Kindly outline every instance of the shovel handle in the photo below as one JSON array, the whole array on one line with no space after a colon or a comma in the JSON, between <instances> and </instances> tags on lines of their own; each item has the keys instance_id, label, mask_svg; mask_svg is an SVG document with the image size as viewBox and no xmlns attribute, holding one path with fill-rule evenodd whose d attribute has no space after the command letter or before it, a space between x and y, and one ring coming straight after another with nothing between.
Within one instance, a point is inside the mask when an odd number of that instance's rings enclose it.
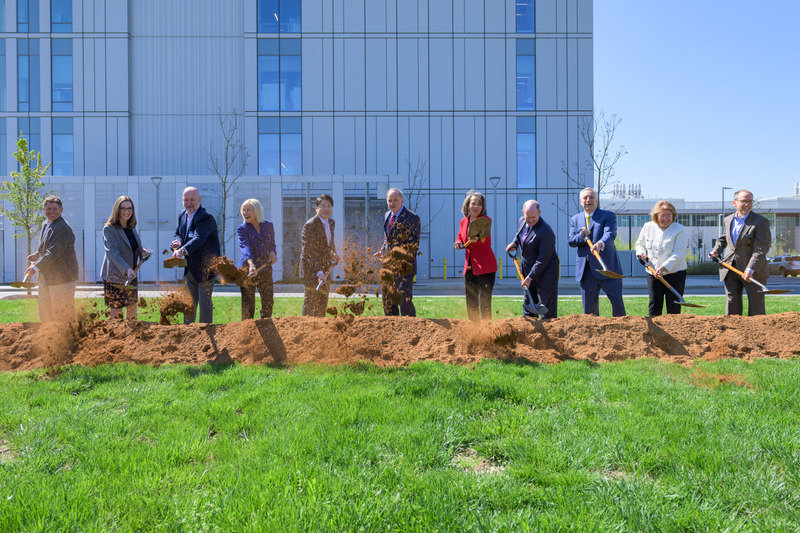
<instances>
[{"instance_id":1,"label":"shovel handle","mask_svg":"<svg viewBox=\"0 0 800 533\"><path fill-rule=\"evenodd\" d=\"M515 265L519 281L524 279L522 275L519 258L518 251L515 247L513 254L507 250L507 254L511 257Z\"/></svg>"},{"instance_id":2,"label":"shovel handle","mask_svg":"<svg viewBox=\"0 0 800 533\"><path fill-rule=\"evenodd\" d=\"M321 291L324 284L333 269L337 264L338 266L339 261L335 261L337 262L332 263L328 269L324 272L325 280L319 282L316 288L317 291Z\"/></svg>"},{"instance_id":3,"label":"shovel handle","mask_svg":"<svg viewBox=\"0 0 800 533\"><path fill-rule=\"evenodd\" d=\"M734 272L738 275L744 279L745 274L733 266L725 262L718 256L711 259L714 261L720 263L724 267ZM749 279L751 280L746 280L758 286L764 291L768 290L766 286L753 278Z\"/></svg>"},{"instance_id":4,"label":"shovel handle","mask_svg":"<svg viewBox=\"0 0 800 533\"><path fill-rule=\"evenodd\" d=\"M608 270L598 251L593 248L594 245L591 240L587 237L585 237L585 240L588 245L589 246L592 253L600 263L602 269L607 271Z\"/></svg>"}]
</instances>

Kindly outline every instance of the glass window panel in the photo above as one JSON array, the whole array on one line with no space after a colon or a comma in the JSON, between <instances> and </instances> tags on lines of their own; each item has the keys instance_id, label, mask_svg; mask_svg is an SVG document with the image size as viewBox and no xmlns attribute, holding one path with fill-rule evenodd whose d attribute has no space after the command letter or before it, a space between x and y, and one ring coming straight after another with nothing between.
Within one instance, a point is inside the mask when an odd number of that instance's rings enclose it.
<instances>
[{"instance_id":1,"label":"glass window panel","mask_svg":"<svg viewBox=\"0 0 800 533\"><path fill-rule=\"evenodd\" d=\"M302 109L301 102L301 57L293 55L291 56L281 56L280 60L281 76L281 111L299 111Z\"/></svg>"},{"instance_id":2,"label":"glass window panel","mask_svg":"<svg viewBox=\"0 0 800 533\"><path fill-rule=\"evenodd\" d=\"M517 55L535 55L535 40L527 38L521 38L516 40L516 51Z\"/></svg>"},{"instance_id":3,"label":"glass window panel","mask_svg":"<svg viewBox=\"0 0 800 533\"><path fill-rule=\"evenodd\" d=\"M517 133L535 133L535 119L532 117L517 117Z\"/></svg>"},{"instance_id":4,"label":"glass window panel","mask_svg":"<svg viewBox=\"0 0 800 533\"><path fill-rule=\"evenodd\" d=\"M40 111L39 84L40 75L39 72L39 41L34 39L21 39L17 41L18 43L18 111Z\"/></svg>"},{"instance_id":5,"label":"glass window panel","mask_svg":"<svg viewBox=\"0 0 800 533\"><path fill-rule=\"evenodd\" d=\"M280 120L280 129L281 133L301 133L302 121L300 117L282 117Z\"/></svg>"},{"instance_id":6,"label":"glass window panel","mask_svg":"<svg viewBox=\"0 0 800 533\"><path fill-rule=\"evenodd\" d=\"M280 133L280 120L276 117L260 117L258 120L258 133Z\"/></svg>"},{"instance_id":7,"label":"glass window panel","mask_svg":"<svg viewBox=\"0 0 800 533\"><path fill-rule=\"evenodd\" d=\"M299 134L281 134L281 175L302 175L302 136Z\"/></svg>"},{"instance_id":8,"label":"glass window panel","mask_svg":"<svg viewBox=\"0 0 800 533\"><path fill-rule=\"evenodd\" d=\"M52 137L53 151L52 172L54 176L70 176L74 174L74 148L73 135L71 132L67 134L63 133L55 134L55 121L60 119L54 119L54 132ZM66 119L71 123L72 119Z\"/></svg>"},{"instance_id":9,"label":"glass window panel","mask_svg":"<svg viewBox=\"0 0 800 533\"><path fill-rule=\"evenodd\" d=\"M23 137L27 139L28 143L28 149L36 151L37 153L41 151L41 139L40 118L31 118L23 117L18 119L18 128L22 134Z\"/></svg>"},{"instance_id":10,"label":"glass window panel","mask_svg":"<svg viewBox=\"0 0 800 533\"><path fill-rule=\"evenodd\" d=\"M56 117L52 119L52 132L55 134L73 134L73 119L70 117Z\"/></svg>"},{"instance_id":11,"label":"glass window panel","mask_svg":"<svg viewBox=\"0 0 800 533\"><path fill-rule=\"evenodd\" d=\"M28 32L32 33L39 32L39 0L17 0L17 32Z\"/></svg>"},{"instance_id":12,"label":"glass window panel","mask_svg":"<svg viewBox=\"0 0 800 533\"><path fill-rule=\"evenodd\" d=\"M292 38L286 38L278 40L279 45L280 55L286 56L287 55L301 55L302 45L300 39Z\"/></svg>"},{"instance_id":13,"label":"glass window panel","mask_svg":"<svg viewBox=\"0 0 800 533\"><path fill-rule=\"evenodd\" d=\"M5 0L0 0L0 32L4 32L6 31L5 22Z\"/></svg>"},{"instance_id":14,"label":"glass window panel","mask_svg":"<svg viewBox=\"0 0 800 533\"><path fill-rule=\"evenodd\" d=\"M257 32L266 33L277 33L279 26L279 0L258 0L257 10L258 28Z\"/></svg>"},{"instance_id":15,"label":"glass window panel","mask_svg":"<svg viewBox=\"0 0 800 533\"><path fill-rule=\"evenodd\" d=\"M258 99L260 111L276 111L280 109L279 93L280 95L279 56L258 56Z\"/></svg>"},{"instance_id":16,"label":"glass window panel","mask_svg":"<svg viewBox=\"0 0 800 533\"><path fill-rule=\"evenodd\" d=\"M535 170L535 133L517 133L517 187L522 188L534 188L536 185Z\"/></svg>"},{"instance_id":17,"label":"glass window panel","mask_svg":"<svg viewBox=\"0 0 800 533\"><path fill-rule=\"evenodd\" d=\"M72 32L72 0L51 0L51 32L56 33L68 33Z\"/></svg>"},{"instance_id":18,"label":"glass window panel","mask_svg":"<svg viewBox=\"0 0 800 533\"><path fill-rule=\"evenodd\" d=\"M5 74L6 70L5 41L4 39L0 39L0 73L3 73L0 76L0 112L6 111L6 101L7 93L6 78ZM0 0L0 13L3 7L2 4L2 0Z\"/></svg>"},{"instance_id":19,"label":"glass window panel","mask_svg":"<svg viewBox=\"0 0 800 533\"><path fill-rule=\"evenodd\" d=\"M533 33L535 30L535 0L516 0L516 33Z\"/></svg>"},{"instance_id":20,"label":"glass window panel","mask_svg":"<svg viewBox=\"0 0 800 533\"><path fill-rule=\"evenodd\" d=\"M6 118L0 118L0 175L4 176L8 175L9 170L6 165L6 144L7 140L6 133Z\"/></svg>"},{"instance_id":21,"label":"glass window panel","mask_svg":"<svg viewBox=\"0 0 800 533\"><path fill-rule=\"evenodd\" d=\"M517 55L517 110L535 110L535 56L525 55Z\"/></svg>"},{"instance_id":22,"label":"glass window panel","mask_svg":"<svg viewBox=\"0 0 800 533\"><path fill-rule=\"evenodd\" d=\"M280 11L279 15L280 21L280 32L297 33L301 33L301 0L280 0Z\"/></svg>"},{"instance_id":23,"label":"glass window panel","mask_svg":"<svg viewBox=\"0 0 800 533\"><path fill-rule=\"evenodd\" d=\"M73 72L72 41L65 39L54 39L52 42L52 105L52 111L73 111Z\"/></svg>"},{"instance_id":24,"label":"glass window panel","mask_svg":"<svg viewBox=\"0 0 800 533\"><path fill-rule=\"evenodd\" d=\"M263 134L259 133L259 175L280 175L279 167L280 159L280 134Z\"/></svg>"},{"instance_id":25,"label":"glass window panel","mask_svg":"<svg viewBox=\"0 0 800 533\"><path fill-rule=\"evenodd\" d=\"M279 39L258 39L258 55L279 55Z\"/></svg>"}]
</instances>

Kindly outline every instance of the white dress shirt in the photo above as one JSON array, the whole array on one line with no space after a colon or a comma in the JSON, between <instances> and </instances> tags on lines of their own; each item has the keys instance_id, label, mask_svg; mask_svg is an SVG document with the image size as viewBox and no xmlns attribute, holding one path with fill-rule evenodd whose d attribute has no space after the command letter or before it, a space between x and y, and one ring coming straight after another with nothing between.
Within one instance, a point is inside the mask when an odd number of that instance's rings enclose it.
<instances>
[{"instance_id":1,"label":"white dress shirt","mask_svg":"<svg viewBox=\"0 0 800 533\"><path fill-rule=\"evenodd\" d=\"M687 269L686 257L689 251L689 233L686 227L674 221L666 230L662 230L655 222L650 221L644 225L636 241L635 248L637 255L646 254L653 264L656 270L662 268L668 274Z\"/></svg>"}]
</instances>

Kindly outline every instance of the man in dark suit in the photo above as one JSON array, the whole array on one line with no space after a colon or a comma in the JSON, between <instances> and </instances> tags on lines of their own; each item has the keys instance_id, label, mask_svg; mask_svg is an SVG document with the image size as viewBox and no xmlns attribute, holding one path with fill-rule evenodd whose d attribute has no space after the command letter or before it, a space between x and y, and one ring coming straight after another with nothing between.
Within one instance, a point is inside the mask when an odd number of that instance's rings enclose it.
<instances>
[{"instance_id":1,"label":"man in dark suit","mask_svg":"<svg viewBox=\"0 0 800 533\"><path fill-rule=\"evenodd\" d=\"M302 316L325 317L326 313L330 284L329 277L331 266L338 261L334 238L335 221L331 218L334 202L330 195L322 194L315 201L316 215L305 223L302 230L302 241L301 262L303 267L304 295L302 310ZM315 290L322 281L321 291Z\"/></svg>"},{"instance_id":2,"label":"man in dark suit","mask_svg":"<svg viewBox=\"0 0 800 533\"><path fill-rule=\"evenodd\" d=\"M49 196L42 201L46 219L42 230L38 251L26 257L32 264L25 270L25 275L30 277L39 272L38 297L38 309L41 322L66 322L75 320L74 295L79 273L77 259L74 246L75 238L73 231L67 222L61 217L63 210L63 203L58 197Z\"/></svg>"},{"instance_id":3,"label":"man in dark suit","mask_svg":"<svg viewBox=\"0 0 800 533\"><path fill-rule=\"evenodd\" d=\"M184 272L186 284L192 299L192 313L184 316L184 324L193 323L199 306L199 323L213 323L212 291L217 273L214 267L220 255L220 246L216 220L201 205L201 199L198 188L188 186L183 192L183 210L179 213L178 224L171 246L175 250L173 257L186 258L187 266Z\"/></svg>"},{"instance_id":4,"label":"man in dark suit","mask_svg":"<svg viewBox=\"0 0 800 533\"><path fill-rule=\"evenodd\" d=\"M766 259L771 243L771 235L768 219L752 212L753 196L751 192L746 190L739 190L734 195L733 204L737 212L724 218L723 231L709 257L722 257L723 261L744 272L744 278L724 267L720 266L720 279L724 282L726 298L726 315L741 315L743 311L742 292L746 289L748 298L748 316L766 314L765 303L765 295L759 292L760 288L749 280L754 279L765 285L769 274Z\"/></svg>"},{"instance_id":5,"label":"man in dark suit","mask_svg":"<svg viewBox=\"0 0 800 533\"><path fill-rule=\"evenodd\" d=\"M386 195L388 210L385 214L384 227L385 239L382 247L376 256L383 258L384 269L391 275L382 278L382 293L384 312L386 316L416 316L416 310L413 301L413 280L417 270L417 254L419 247L421 228L421 222L419 216L404 207L404 196L402 191L396 188L390 188ZM402 250L401 257L392 250L397 246Z\"/></svg>"},{"instance_id":6,"label":"man in dark suit","mask_svg":"<svg viewBox=\"0 0 800 533\"><path fill-rule=\"evenodd\" d=\"M548 308L548 312L541 318L548 319L557 317L558 280L559 274L559 261L555 246L555 235L552 229L541 217L540 206L536 200L528 200L522 205L523 222L513 241L505 249L510 252L516 249L520 249L521 259L521 269L524 277L521 284L529 289L524 294L523 316L539 317L535 314L530 314L527 310L532 304L540 302Z\"/></svg>"},{"instance_id":7,"label":"man in dark suit","mask_svg":"<svg viewBox=\"0 0 800 533\"><path fill-rule=\"evenodd\" d=\"M622 280L607 277L597 271L602 268L599 262L592 253L592 249L597 251L608 269L622 275L621 263L614 242L617 232L616 214L598 208L599 200L596 192L593 188L584 188L580 194L580 203L584 211L570 218L569 245L577 248L576 279L580 283L584 314L599 315L599 293L601 288L611 301L613 317L626 315L622 294ZM591 250L585 239L588 237L594 245Z\"/></svg>"}]
</instances>

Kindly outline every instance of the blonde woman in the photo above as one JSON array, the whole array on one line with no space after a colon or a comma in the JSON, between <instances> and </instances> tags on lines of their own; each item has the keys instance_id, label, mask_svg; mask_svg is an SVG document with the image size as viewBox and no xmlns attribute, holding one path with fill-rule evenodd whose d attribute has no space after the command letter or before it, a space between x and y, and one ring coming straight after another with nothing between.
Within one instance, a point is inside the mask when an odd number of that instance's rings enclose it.
<instances>
[{"instance_id":1,"label":"blonde woman","mask_svg":"<svg viewBox=\"0 0 800 533\"><path fill-rule=\"evenodd\" d=\"M641 259L647 258L652 262L657 274L669 283L682 296L685 288L687 263L686 258L689 251L689 236L686 227L676 222L677 214L675 207L669 201L658 201L650 212L652 221L645 223L637 239L635 246L637 256ZM675 295L666 288L667 287L648 272L647 278L649 298L649 316L661 316L666 296L667 314L680 314L681 308Z\"/></svg>"},{"instance_id":2,"label":"blonde woman","mask_svg":"<svg viewBox=\"0 0 800 533\"><path fill-rule=\"evenodd\" d=\"M277 252L272 221L265 221L263 207L257 199L248 199L242 204L240 211L243 218L243 223L237 227L237 238L241 253L239 267L247 266L251 277L240 287L242 298L242 320L253 319L255 310L255 292L257 287L261 297L260 318L268 318L272 316L273 308L273 275L272 266L277 260Z\"/></svg>"},{"instance_id":3,"label":"blonde woman","mask_svg":"<svg viewBox=\"0 0 800 533\"><path fill-rule=\"evenodd\" d=\"M140 238L135 228L137 223L132 199L127 196L120 196L115 202L108 220L102 231L105 254L101 268L101 275L104 285L104 295L106 304L110 309L110 318L123 318L124 309L127 309L127 320L137 320L137 305L138 301L137 274L134 269L138 260L150 256L150 251L142 248ZM133 289L121 289L114 286L123 284L130 279Z\"/></svg>"}]
</instances>

